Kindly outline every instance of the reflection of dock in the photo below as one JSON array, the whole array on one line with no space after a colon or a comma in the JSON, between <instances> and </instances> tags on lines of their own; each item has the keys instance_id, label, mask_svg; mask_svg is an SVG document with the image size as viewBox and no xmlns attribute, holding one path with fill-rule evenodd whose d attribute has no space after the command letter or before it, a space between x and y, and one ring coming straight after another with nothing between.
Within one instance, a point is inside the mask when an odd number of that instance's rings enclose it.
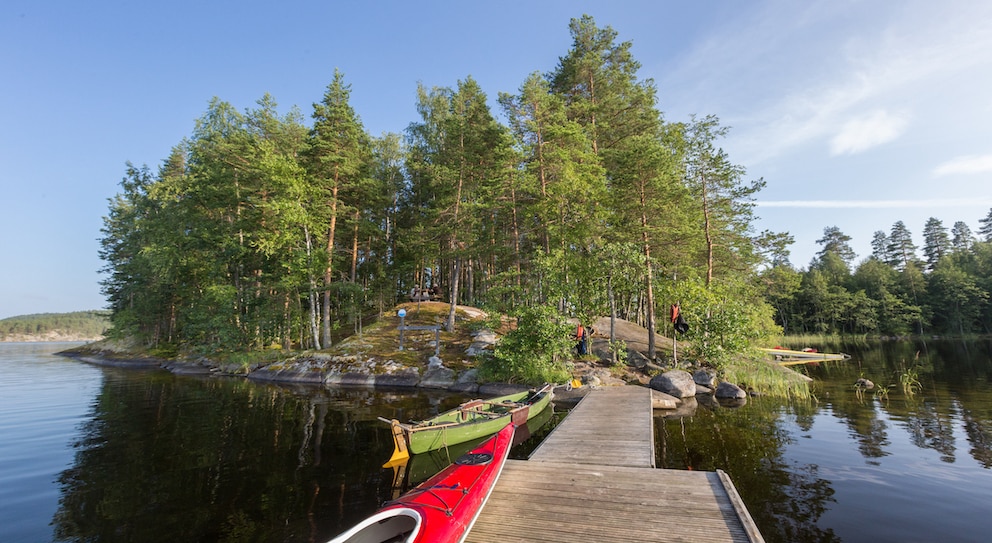
<instances>
[{"instance_id":1,"label":"reflection of dock","mask_svg":"<svg viewBox=\"0 0 992 543\"><path fill-rule=\"evenodd\" d=\"M759 350L773 357L775 361L783 365L794 365L812 362L846 360L852 357L844 353L824 353L812 351L802 351L774 348L761 348Z\"/></svg>"},{"instance_id":2,"label":"reflection of dock","mask_svg":"<svg viewBox=\"0 0 992 543\"><path fill-rule=\"evenodd\" d=\"M601 388L588 393L564 420L533 453L527 461L508 461L489 500L467 538L466 542L622 542L679 541L758 542L763 540L728 476L721 471L707 472L655 469L653 420L650 390L644 387L626 386Z\"/></svg>"}]
</instances>

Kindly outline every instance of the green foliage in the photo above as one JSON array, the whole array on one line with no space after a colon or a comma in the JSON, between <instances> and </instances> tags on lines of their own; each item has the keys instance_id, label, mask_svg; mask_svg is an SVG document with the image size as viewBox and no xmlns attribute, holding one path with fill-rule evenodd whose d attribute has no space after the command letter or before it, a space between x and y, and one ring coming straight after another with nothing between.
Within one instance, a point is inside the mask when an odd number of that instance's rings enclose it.
<instances>
[{"instance_id":1,"label":"green foliage","mask_svg":"<svg viewBox=\"0 0 992 543\"><path fill-rule=\"evenodd\" d=\"M917 392L922 390L922 384L919 379L919 373L916 366L905 368L899 375L899 382L904 393L908 396L912 396Z\"/></svg>"},{"instance_id":2,"label":"green foliage","mask_svg":"<svg viewBox=\"0 0 992 543\"><path fill-rule=\"evenodd\" d=\"M893 226L891 235L875 231L872 256L862 261L851 274L836 251L825 251L804 271L795 273L801 280L799 289L791 290L787 274L776 268L763 272L761 277L765 297L776 309L775 318L789 334L843 334L901 336L917 333L930 333L963 337L992 331L992 243L975 240L968 225L962 221L955 222L952 241L940 220L929 218L924 228L924 253L927 258L925 265L918 257L909 229L900 221ZM848 239L841 232L828 228L822 242Z\"/></svg>"},{"instance_id":3,"label":"green foliage","mask_svg":"<svg viewBox=\"0 0 992 543\"><path fill-rule=\"evenodd\" d=\"M541 328L557 321L528 324L530 307L556 306L557 312L587 323L609 312L657 331L656 309L681 298L692 320L699 355L717 361L731 356L769 332L771 308L756 297L753 281L764 252L783 260L788 234L752 233L754 198L764 181L745 182L745 172L716 144L728 131L711 115L687 124L664 122L652 80L640 79L631 43L618 40L618 33L586 16L570 21L572 45L552 71L528 75L517 94L498 97L508 124L498 122L480 85L469 76L452 87L417 88L417 118L404 134L370 138L350 103L352 90L337 70L306 126L298 109L281 115L268 94L244 112L217 98L156 172L128 164L119 195L110 201L99 254L106 264L103 288L111 307L115 335L137 339L146 347L187 352L257 351L275 344L287 349L328 348L333 330L360 330L365 316L386 312L412 287L439 286L450 304L449 327L457 304L483 306L520 317L521 329L500 351L514 380L560 377L568 335ZM704 277L706 289L681 296L675 278ZM785 278L776 307L782 315L792 280Z\"/></svg>"},{"instance_id":4,"label":"green foliage","mask_svg":"<svg viewBox=\"0 0 992 543\"><path fill-rule=\"evenodd\" d=\"M773 309L748 286L717 283L707 289L702 281L689 279L676 283L669 297L680 302L681 312L690 326L685 336L689 341L684 351L686 355L718 368L724 367L736 356L747 351L752 345L767 342L782 331L773 322Z\"/></svg>"},{"instance_id":5,"label":"green foliage","mask_svg":"<svg viewBox=\"0 0 992 543\"><path fill-rule=\"evenodd\" d=\"M571 328L554 309L546 306L536 306L522 309L516 316L517 326L503 337L496 345L492 356L485 360L480 369L480 376L485 380L537 385L543 383L562 383L571 378L566 365L573 343L570 337Z\"/></svg>"},{"instance_id":6,"label":"green foliage","mask_svg":"<svg viewBox=\"0 0 992 543\"><path fill-rule=\"evenodd\" d=\"M628 354L626 342L622 340L614 340L609 342L609 347L612 357L613 365L621 368L627 365Z\"/></svg>"}]
</instances>

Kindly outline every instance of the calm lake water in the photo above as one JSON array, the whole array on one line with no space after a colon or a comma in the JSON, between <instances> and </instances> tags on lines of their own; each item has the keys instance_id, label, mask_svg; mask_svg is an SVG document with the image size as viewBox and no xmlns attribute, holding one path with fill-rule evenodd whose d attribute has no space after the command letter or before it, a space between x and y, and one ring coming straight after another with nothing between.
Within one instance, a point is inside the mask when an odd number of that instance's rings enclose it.
<instances>
[{"instance_id":1,"label":"calm lake water","mask_svg":"<svg viewBox=\"0 0 992 543\"><path fill-rule=\"evenodd\" d=\"M52 355L69 344L0 344L0 542L88 541L323 542L347 528L406 487L422 480L447 463L443 454L418 457L402 471L380 467L393 451L388 429L376 417L423 418L458 404L464 397L435 392L328 390L267 385L242 380L175 376L161 371L102 368ZM816 381L816 401L787 403L758 398L737 409L699 407L693 416L677 419L655 418L658 467L728 471L767 541L987 541L992 529L992 359L989 344L930 342L926 346L902 343L827 346L853 355L852 361L824 363L806 370ZM555 413L511 454L522 459L565 414ZM892 387L887 396L857 393L852 385L861 376ZM913 369L923 389L910 395L902 392L899 376Z\"/></svg>"}]
</instances>

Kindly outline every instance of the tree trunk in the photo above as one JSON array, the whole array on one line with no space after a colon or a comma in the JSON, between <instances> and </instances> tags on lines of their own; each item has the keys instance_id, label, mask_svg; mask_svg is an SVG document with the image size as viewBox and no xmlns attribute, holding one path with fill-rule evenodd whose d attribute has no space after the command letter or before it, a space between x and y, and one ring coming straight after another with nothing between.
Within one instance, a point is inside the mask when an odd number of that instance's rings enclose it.
<instances>
[{"instance_id":1,"label":"tree trunk","mask_svg":"<svg viewBox=\"0 0 992 543\"><path fill-rule=\"evenodd\" d=\"M616 340L616 326L617 312L615 296L613 286L613 274L612 271L608 274L608 295L610 310L610 324L609 343L612 361L615 366L618 361L616 352L614 348L614 344Z\"/></svg>"},{"instance_id":2,"label":"tree trunk","mask_svg":"<svg viewBox=\"0 0 992 543\"><path fill-rule=\"evenodd\" d=\"M317 324L317 310L318 300L316 288L316 279L311 272L308 271L309 281L309 322L312 340L313 348L317 350L321 349L319 332ZM308 265L311 261L312 251L312 241L308 227L304 224L304 230Z\"/></svg>"},{"instance_id":3,"label":"tree trunk","mask_svg":"<svg viewBox=\"0 0 992 543\"><path fill-rule=\"evenodd\" d=\"M359 229L360 211L356 208L354 215L354 220L355 222L353 232L352 255L350 277L352 283L356 282L357 261L358 249L358 241Z\"/></svg>"},{"instance_id":4,"label":"tree trunk","mask_svg":"<svg viewBox=\"0 0 992 543\"><path fill-rule=\"evenodd\" d=\"M450 307L445 327L447 332L451 333L454 332L456 307L457 306L459 283L461 257L456 257L454 261L453 268L450 281L451 285L450 294Z\"/></svg>"},{"instance_id":5,"label":"tree trunk","mask_svg":"<svg viewBox=\"0 0 992 543\"><path fill-rule=\"evenodd\" d=\"M656 357L655 318L653 287L653 272L651 260L650 239L648 232L648 219L646 211L647 203L647 195L643 181L640 188L641 220L641 225L643 252L645 257L646 275L646 284L647 308L646 315L648 335L648 358L653 361Z\"/></svg>"},{"instance_id":6,"label":"tree trunk","mask_svg":"<svg viewBox=\"0 0 992 543\"><path fill-rule=\"evenodd\" d=\"M331 212L328 237L326 249L327 251L327 263L324 276L323 311L322 310L323 340L323 347L328 349L331 345L331 329L330 325L331 295L330 289L332 282L332 270L334 251L334 246L336 223L337 216L338 174L336 169L332 191L332 195L330 204Z\"/></svg>"},{"instance_id":7,"label":"tree trunk","mask_svg":"<svg viewBox=\"0 0 992 543\"><path fill-rule=\"evenodd\" d=\"M702 197L704 221L704 228L707 251L707 267L706 280L705 284L708 289L711 285L713 273L714 249L714 243L711 230L710 215L708 206L707 185L705 175L702 180Z\"/></svg>"},{"instance_id":8,"label":"tree trunk","mask_svg":"<svg viewBox=\"0 0 992 543\"><path fill-rule=\"evenodd\" d=\"M647 242L647 236L645 232L644 239L644 252L646 260L646 327L648 331L648 358L652 360L656 360L655 314L654 305L653 282L653 271L650 256L650 248Z\"/></svg>"},{"instance_id":9,"label":"tree trunk","mask_svg":"<svg viewBox=\"0 0 992 543\"><path fill-rule=\"evenodd\" d=\"M474 288L475 284L474 271L476 263L475 259L469 258L466 269L466 299L468 304L474 306L475 304L475 292Z\"/></svg>"},{"instance_id":10,"label":"tree trunk","mask_svg":"<svg viewBox=\"0 0 992 543\"><path fill-rule=\"evenodd\" d=\"M521 286L522 264L521 265L520 232L518 223L517 206L515 192L515 188L512 182L512 174L511 176L510 195L511 199L512 219L513 244L514 252L514 262L516 274L516 284L518 291Z\"/></svg>"}]
</instances>

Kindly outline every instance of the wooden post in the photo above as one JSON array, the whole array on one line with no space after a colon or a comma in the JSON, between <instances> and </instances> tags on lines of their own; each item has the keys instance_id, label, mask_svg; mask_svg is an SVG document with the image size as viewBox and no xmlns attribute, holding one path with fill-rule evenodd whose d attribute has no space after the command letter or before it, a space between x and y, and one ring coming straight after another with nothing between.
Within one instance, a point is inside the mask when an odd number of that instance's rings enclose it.
<instances>
[{"instance_id":1,"label":"wooden post","mask_svg":"<svg viewBox=\"0 0 992 543\"><path fill-rule=\"evenodd\" d=\"M440 325L439 325L434 328L435 334L435 357L439 357L440 342L439 337L440 329Z\"/></svg>"}]
</instances>

